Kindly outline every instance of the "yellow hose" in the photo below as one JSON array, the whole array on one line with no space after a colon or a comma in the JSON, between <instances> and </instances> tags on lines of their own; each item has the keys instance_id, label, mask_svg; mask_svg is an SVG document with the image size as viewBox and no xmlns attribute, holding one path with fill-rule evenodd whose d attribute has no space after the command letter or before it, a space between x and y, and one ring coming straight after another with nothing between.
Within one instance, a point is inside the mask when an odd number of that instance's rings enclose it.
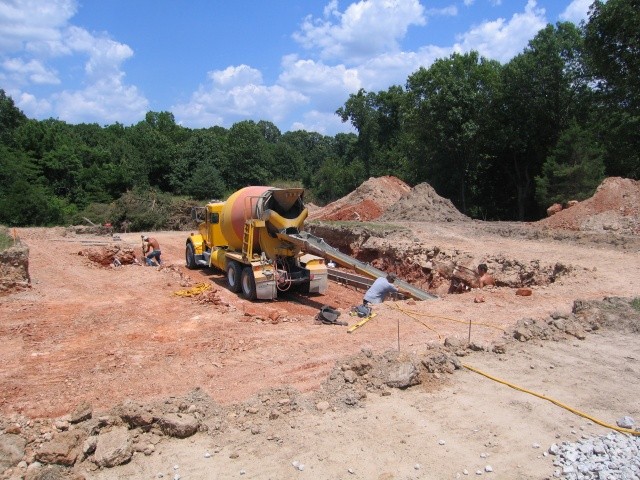
<instances>
[{"instance_id":1,"label":"yellow hose","mask_svg":"<svg viewBox=\"0 0 640 480\"><path fill-rule=\"evenodd\" d=\"M421 312L417 312L401 308L401 307L393 303L393 308L398 310L415 319L415 316L420 316L432 318L442 319L466 325L472 324L470 325L482 326L499 330L503 332L505 331L502 328L494 325L478 322L470 322L453 318L435 315L426 314Z\"/></svg>"},{"instance_id":2,"label":"yellow hose","mask_svg":"<svg viewBox=\"0 0 640 480\"><path fill-rule=\"evenodd\" d=\"M406 315L410 317L422 325L429 330L430 330L435 333L438 337L438 340L442 338L440 334L434 329L423 322L416 318L417 313L402 309L402 308L394 304L394 308L400 311Z\"/></svg>"},{"instance_id":3,"label":"yellow hose","mask_svg":"<svg viewBox=\"0 0 640 480\"><path fill-rule=\"evenodd\" d=\"M571 412L592 421L597 424L610 429L623 433L632 434L630 435L640 436L640 431L636 431L631 429L620 427L606 423L591 416L554 399L546 396L523 388L490 375L466 364L462 364L463 367L469 370L484 376L492 380L505 385L516 390L533 395L539 398L546 400Z\"/></svg>"},{"instance_id":4,"label":"yellow hose","mask_svg":"<svg viewBox=\"0 0 640 480\"><path fill-rule=\"evenodd\" d=\"M640 431L636 431L631 429L620 427L606 423L554 399L546 396L523 388L492 376L466 364L462 364L464 368L484 376L492 380L505 385L516 390L535 396L548 401L569 411L575 414L590 420L595 423L604 427L623 433L630 434L636 436L640 436ZM394 304L393 307L409 316L437 334L439 339L441 337L437 332L416 318L415 315L443 319L468 325L469 322L452 318L425 314L404 309ZM481 323L471 322L472 325L478 325L498 329L504 332L502 328L493 325Z\"/></svg>"},{"instance_id":5,"label":"yellow hose","mask_svg":"<svg viewBox=\"0 0 640 480\"><path fill-rule=\"evenodd\" d=\"M190 297L198 295L211 288L211 284L205 283L198 283L189 289L181 290L174 292L174 295L179 296L186 297Z\"/></svg>"}]
</instances>

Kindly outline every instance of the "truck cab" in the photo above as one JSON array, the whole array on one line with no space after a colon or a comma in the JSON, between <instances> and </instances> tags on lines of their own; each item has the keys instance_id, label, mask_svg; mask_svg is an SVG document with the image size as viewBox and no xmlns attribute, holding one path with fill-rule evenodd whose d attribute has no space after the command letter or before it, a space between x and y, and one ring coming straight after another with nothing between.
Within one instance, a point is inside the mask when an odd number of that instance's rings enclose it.
<instances>
[{"instance_id":1,"label":"truck cab","mask_svg":"<svg viewBox=\"0 0 640 480\"><path fill-rule=\"evenodd\" d=\"M198 223L198 234L191 233L187 241L185 258L187 267L193 269L199 266L211 266L211 254L215 253L214 248L226 249L228 245L221 231L220 222L221 213L224 203L218 202L212 202L203 207L194 207L192 210L192 219ZM224 270L224 265L218 265L212 264Z\"/></svg>"}]
</instances>

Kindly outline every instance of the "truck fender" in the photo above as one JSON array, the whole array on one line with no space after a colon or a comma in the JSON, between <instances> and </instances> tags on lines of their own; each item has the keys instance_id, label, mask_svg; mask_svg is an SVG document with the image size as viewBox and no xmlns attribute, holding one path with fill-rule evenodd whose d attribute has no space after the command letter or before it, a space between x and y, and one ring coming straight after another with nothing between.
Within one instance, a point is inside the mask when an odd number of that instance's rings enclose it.
<instances>
[{"instance_id":1,"label":"truck fender","mask_svg":"<svg viewBox=\"0 0 640 480\"><path fill-rule=\"evenodd\" d=\"M186 244L193 244L194 253L197 255L202 255L205 249L204 244L205 244L203 236L200 234L192 234L187 238Z\"/></svg>"}]
</instances>

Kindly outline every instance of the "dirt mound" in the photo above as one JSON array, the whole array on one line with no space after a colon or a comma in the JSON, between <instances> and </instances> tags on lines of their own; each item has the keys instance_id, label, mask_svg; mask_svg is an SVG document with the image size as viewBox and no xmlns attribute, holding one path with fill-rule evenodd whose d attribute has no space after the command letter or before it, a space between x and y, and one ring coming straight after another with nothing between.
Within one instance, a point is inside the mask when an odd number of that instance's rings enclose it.
<instances>
[{"instance_id":1,"label":"dirt mound","mask_svg":"<svg viewBox=\"0 0 640 480\"><path fill-rule=\"evenodd\" d=\"M138 264L139 262L132 248L119 245L111 245L98 248L90 248L79 252L78 254L86 257L92 262L104 267L125 265Z\"/></svg>"},{"instance_id":2,"label":"dirt mound","mask_svg":"<svg viewBox=\"0 0 640 480\"><path fill-rule=\"evenodd\" d=\"M18 241L15 245L5 250L0 252L0 295L9 293L31 287L31 282L29 272L29 250L26 245Z\"/></svg>"},{"instance_id":3,"label":"dirt mound","mask_svg":"<svg viewBox=\"0 0 640 480\"><path fill-rule=\"evenodd\" d=\"M313 203L305 203L305 207L308 209L309 213L313 213L316 212L322 208L317 205L316 205Z\"/></svg>"},{"instance_id":4,"label":"dirt mound","mask_svg":"<svg viewBox=\"0 0 640 480\"><path fill-rule=\"evenodd\" d=\"M535 224L543 227L563 229L578 231L590 231L597 232L608 231L634 235L640 235L640 181L616 177L612 177L604 180L591 198L564 209L545 219L539 221Z\"/></svg>"},{"instance_id":5,"label":"dirt mound","mask_svg":"<svg viewBox=\"0 0 640 480\"><path fill-rule=\"evenodd\" d=\"M417 185L404 195L394 204L383 213L379 220L384 221L400 220L409 221L423 221L446 222L470 220L469 218L456 209L451 201L439 196L433 188L427 183L422 183Z\"/></svg>"},{"instance_id":6,"label":"dirt mound","mask_svg":"<svg viewBox=\"0 0 640 480\"><path fill-rule=\"evenodd\" d=\"M393 176L385 176L376 178L371 178L364 182L355 190L346 196L320 209L311 212L309 216L310 220L324 220L343 221L347 220L356 221L371 221L381 216L386 209L392 205L405 194L410 191L410 186Z\"/></svg>"}]
</instances>

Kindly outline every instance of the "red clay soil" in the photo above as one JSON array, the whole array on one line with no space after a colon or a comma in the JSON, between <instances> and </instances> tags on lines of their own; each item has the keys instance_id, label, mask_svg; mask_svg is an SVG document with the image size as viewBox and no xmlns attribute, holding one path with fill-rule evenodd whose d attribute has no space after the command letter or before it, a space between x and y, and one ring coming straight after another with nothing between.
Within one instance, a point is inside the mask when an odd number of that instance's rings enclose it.
<instances>
[{"instance_id":1,"label":"red clay soil","mask_svg":"<svg viewBox=\"0 0 640 480\"><path fill-rule=\"evenodd\" d=\"M370 221L378 218L383 212L383 208L372 199L366 199L354 204L349 204L334 212L322 215L322 220L339 221Z\"/></svg>"},{"instance_id":2,"label":"red clay soil","mask_svg":"<svg viewBox=\"0 0 640 480\"><path fill-rule=\"evenodd\" d=\"M227 290L223 274L210 270L189 271L184 266L184 245L188 232L153 232L161 243L164 265L160 268L135 264L103 267L95 249L111 251L114 244L110 237L68 234L63 228L17 229L21 239L29 246L32 288L2 297L0 303L0 354L4 360L0 372L0 414L23 413L33 418L63 415L85 400L97 408L107 408L128 398L159 398L176 393L182 394L202 385L223 403L237 401L259 390L280 383L295 383L303 390L319 382L333 364L332 356L337 352L354 353L360 349L345 332L345 328L314 324L314 316L325 303L347 311L362 301L362 292L333 283L328 295L306 297L289 294L274 302L248 302ZM202 296L182 297L174 294L199 283L206 283L212 288ZM127 253L132 247L139 254L139 233L122 235L118 243ZM333 349L325 351L326 342L331 342Z\"/></svg>"},{"instance_id":3,"label":"red clay soil","mask_svg":"<svg viewBox=\"0 0 640 480\"><path fill-rule=\"evenodd\" d=\"M310 213L309 219L341 221L369 221L374 220L381 216L384 211L412 189L408 185L392 175L375 178L371 178L363 183L354 191L342 198Z\"/></svg>"},{"instance_id":4,"label":"red clay soil","mask_svg":"<svg viewBox=\"0 0 640 480\"><path fill-rule=\"evenodd\" d=\"M538 226L545 228L600 232L605 231L615 231L619 233L636 235L640 234L640 181L616 177L612 177L604 180L591 198L563 210L537 222Z\"/></svg>"},{"instance_id":5,"label":"red clay soil","mask_svg":"<svg viewBox=\"0 0 640 480\"><path fill-rule=\"evenodd\" d=\"M355 190L346 196L320 209L316 208L309 214L309 219L332 221L369 221L378 220L386 222L391 221L430 221L445 222L470 220L465 215L458 211L451 201L442 197L427 183L421 183L412 188L397 178L390 176L375 178L370 178Z\"/></svg>"}]
</instances>

